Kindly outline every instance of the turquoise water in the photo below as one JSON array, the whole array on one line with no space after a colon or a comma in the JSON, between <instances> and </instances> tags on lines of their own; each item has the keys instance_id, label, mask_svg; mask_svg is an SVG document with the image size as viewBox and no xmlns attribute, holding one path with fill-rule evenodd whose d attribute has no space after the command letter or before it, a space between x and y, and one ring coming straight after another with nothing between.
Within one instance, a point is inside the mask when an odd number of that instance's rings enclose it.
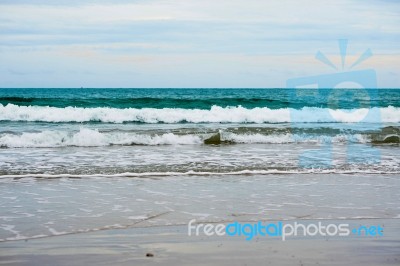
<instances>
[{"instance_id":1,"label":"turquoise water","mask_svg":"<svg viewBox=\"0 0 400 266\"><path fill-rule=\"evenodd\" d=\"M14 176L48 176L137 175L208 174L299 173L312 171L361 172L400 173L399 152L400 120L400 89L394 89L237 89L83 89L0 89L0 173L1 177Z\"/></svg>"},{"instance_id":2,"label":"turquoise water","mask_svg":"<svg viewBox=\"0 0 400 266\"><path fill-rule=\"evenodd\" d=\"M310 99L309 95L310 89L89 89L84 89L0 89L0 104L4 105L11 104L26 106L32 105L37 106L68 107L68 106L79 107L146 108L173 108L196 109L209 109L214 105L222 107L233 106L242 106L246 108L265 107L273 109L286 108L319 107L326 108L330 107L329 100L332 95L340 99L338 108L347 109L357 108L361 106L380 107L393 106L400 107L400 89L373 89L367 90L369 98L365 98L365 94L361 93L356 89L341 90L339 95L334 93L338 90L326 89L321 89Z\"/></svg>"}]
</instances>

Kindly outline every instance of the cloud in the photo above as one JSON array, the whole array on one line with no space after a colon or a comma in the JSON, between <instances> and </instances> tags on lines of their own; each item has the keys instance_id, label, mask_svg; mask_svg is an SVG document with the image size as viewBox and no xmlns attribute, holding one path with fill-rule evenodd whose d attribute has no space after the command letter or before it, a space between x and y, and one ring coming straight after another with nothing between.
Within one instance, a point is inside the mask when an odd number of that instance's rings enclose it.
<instances>
[{"instance_id":1,"label":"cloud","mask_svg":"<svg viewBox=\"0 0 400 266\"><path fill-rule=\"evenodd\" d=\"M0 5L37 5L60 6L78 6L96 4L107 4L111 5L118 4L134 3L149 2L153 0L87 0L83 1L79 0L56 0L58 1L50 0L1 0Z\"/></svg>"},{"instance_id":2,"label":"cloud","mask_svg":"<svg viewBox=\"0 0 400 266\"><path fill-rule=\"evenodd\" d=\"M338 54L336 39L346 38L350 40L348 50L352 56L371 48L375 54L399 56L400 26L400 3L387 0L384 5L377 1L365 1L341 0L328 2L284 0L278 1L244 0L217 1L211 0L148 0L126 1L122 0L84 1L52 1L2 0L0 4L0 79L13 84L42 82L44 86L57 80L57 84L71 84L71 80L80 83L69 73L79 65L78 73L92 73L102 75L102 83L107 76L112 83L117 77L128 86L135 86L128 78L121 78L122 73L134 72L143 78L138 84L142 86L163 86L163 82L171 86L181 84L197 86L207 84L212 87L214 83L231 85L234 78L240 86L276 86L284 83L284 78L297 67L295 63L299 56L312 60L316 51L320 50L329 55ZM44 72L57 64L57 71L65 76L46 74L33 71L39 64ZM15 82L7 68L20 73L35 73ZM266 69L282 73L268 77L268 81L257 79ZM262 66L257 62L266 56L279 58L280 62L266 60ZM230 71L232 62L242 65L245 71ZM398 67L394 61L386 60L388 67L394 69ZM318 70L307 64L306 72ZM151 78L152 74L163 78L156 80ZM169 68L165 60L174 65ZM90 82L97 84L91 77Z\"/></svg>"}]
</instances>

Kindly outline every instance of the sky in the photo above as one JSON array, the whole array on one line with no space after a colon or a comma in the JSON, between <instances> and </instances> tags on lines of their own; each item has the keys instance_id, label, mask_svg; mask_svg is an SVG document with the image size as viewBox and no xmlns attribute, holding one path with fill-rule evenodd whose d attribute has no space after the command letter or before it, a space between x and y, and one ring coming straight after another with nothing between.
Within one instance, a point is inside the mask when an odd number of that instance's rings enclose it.
<instances>
[{"instance_id":1,"label":"sky","mask_svg":"<svg viewBox=\"0 0 400 266\"><path fill-rule=\"evenodd\" d=\"M299 77L332 74L339 72L372 69L377 72L378 87L400 87L400 0L338 0L334 1L288 0L267 1L261 0L100 0L83 1L73 0L0 0L0 87L97 87L166 88L170 87L185 88L200 87L215 88L219 87L272 88L285 87L288 79ZM338 44L338 39L348 39L347 54L343 69ZM349 66L368 48L374 55L350 70ZM315 55L320 50L338 69L334 69L316 60Z\"/></svg>"}]
</instances>

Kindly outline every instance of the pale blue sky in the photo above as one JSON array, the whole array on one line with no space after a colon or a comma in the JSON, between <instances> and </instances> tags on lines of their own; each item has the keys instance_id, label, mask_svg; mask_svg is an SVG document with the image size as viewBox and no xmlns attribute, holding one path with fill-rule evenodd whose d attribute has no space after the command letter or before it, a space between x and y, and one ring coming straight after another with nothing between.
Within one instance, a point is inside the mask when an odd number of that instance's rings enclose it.
<instances>
[{"instance_id":1,"label":"pale blue sky","mask_svg":"<svg viewBox=\"0 0 400 266\"><path fill-rule=\"evenodd\" d=\"M335 73L332 69L315 60L315 55L318 50L326 54L334 64L340 65L340 60L337 39L349 39L347 61L349 66L369 47L375 55L352 70L375 69L378 76L378 87L400 87L400 1L354 1L349 0L327 1L288 0L272 1L250 0L136 0L132 1L122 0L76 1L0 0L0 87L285 87L286 79L302 76Z\"/></svg>"}]
</instances>

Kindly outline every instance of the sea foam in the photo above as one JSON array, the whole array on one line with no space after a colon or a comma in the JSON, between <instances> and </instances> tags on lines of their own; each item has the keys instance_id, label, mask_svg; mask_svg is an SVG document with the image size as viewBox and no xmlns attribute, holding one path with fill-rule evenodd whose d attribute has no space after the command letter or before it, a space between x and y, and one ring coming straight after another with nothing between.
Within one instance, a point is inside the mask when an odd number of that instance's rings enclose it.
<instances>
[{"instance_id":1,"label":"sea foam","mask_svg":"<svg viewBox=\"0 0 400 266\"><path fill-rule=\"evenodd\" d=\"M154 146L155 145L196 145L207 144L207 140L212 137L215 141L209 144L275 144L298 143L342 143L346 142L359 143L371 142L367 135L357 134L339 134L331 136L327 135L289 134L290 133L282 134L277 133L269 134L239 134L223 131L213 134L208 133L206 134L195 133L191 134L176 134L172 133L156 134L140 134L132 132L101 132L96 129L81 128L79 131L73 131L47 130L40 132L25 132L21 134L5 133L0 134L0 147L7 148L43 148L75 146L80 147L97 147L117 145L125 146L138 145Z\"/></svg>"},{"instance_id":2,"label":"sea foam","mask_svg":"<svg viewBox=\"0 0 400 266\"><path fill-rule=\"evenodd\" d=\"M122 109L114 108L87 108L69 107L63 108L35 106L21 106L10 104L5 106L0 103L0 121L23 121L60 122L94 122L117 123L131 122L148 123L259 123L312 122L329 123L336 122L343 123L366 122L370 123L391 122L396 123L400 122L400 108L394 107L393 106L367 109L366 108L346 110L311 107L304 107L300 109L283 108L279 109L272 109L265 107L260 107L249 109L240 106L234 107L228 107L212 106L210 110L196 109L164 108L163 109L149 108L141 108L143 109L131 108ZM372 112L375 115L367 115Z\"/></svg>"}]
</instances>

